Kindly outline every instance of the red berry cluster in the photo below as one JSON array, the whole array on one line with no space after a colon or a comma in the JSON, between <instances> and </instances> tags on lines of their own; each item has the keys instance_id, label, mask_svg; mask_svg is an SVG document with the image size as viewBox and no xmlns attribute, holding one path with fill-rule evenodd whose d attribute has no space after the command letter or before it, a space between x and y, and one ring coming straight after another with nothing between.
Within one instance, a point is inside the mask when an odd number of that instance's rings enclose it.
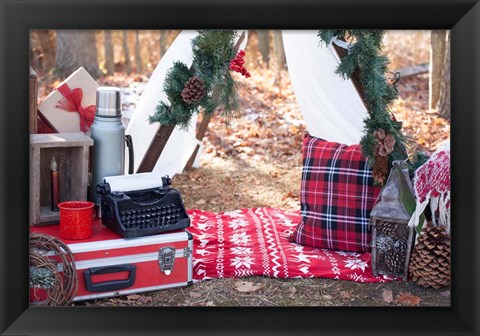
<instances>
[{"instance_id":1,"label":"red berry cluster","mask_svg":"<svg viewBox=\"0 0 480 336\"><path fill-rule=\"evenodd\" d=\"M244 66L245 62L243 58L245 56L245 52L241 49L237 54L230 62L230 64L229 69L237 72L240 73L247 78L251 77L251 75Z\"/></svg>"}]
</instances>

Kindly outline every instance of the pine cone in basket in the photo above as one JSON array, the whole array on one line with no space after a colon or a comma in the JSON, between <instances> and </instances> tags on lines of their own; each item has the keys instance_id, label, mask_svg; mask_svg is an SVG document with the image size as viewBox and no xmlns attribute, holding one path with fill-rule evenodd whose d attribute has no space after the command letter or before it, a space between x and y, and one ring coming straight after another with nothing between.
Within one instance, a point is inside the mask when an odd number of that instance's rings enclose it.
<instances>
[{"instance_id":1,"label":"pine cone in basket","mask_svg":"<svg viewBox=\"0 0 480 336\"><path fill-rule=\"evenodd\" d=\"M193 76L186 82L184 88L181 93L181 95L185 103L190 104L198 103L206 94L206 90L204 81L198 76Z\"/></svg>"},{"instance_id":2,"label":"pine cone in basket","mask_svg":"<svg viewBox=\"0 0 480 336\"><path fill-rule=\"evenodd\" d=\"M418 241L413 250L409 268L409 272L414 282L424 287L432 287L437 289L450 284L450 237L446 232L444 227L435 227L430 221L418 237Z\"/></svg>"}]
</instances>

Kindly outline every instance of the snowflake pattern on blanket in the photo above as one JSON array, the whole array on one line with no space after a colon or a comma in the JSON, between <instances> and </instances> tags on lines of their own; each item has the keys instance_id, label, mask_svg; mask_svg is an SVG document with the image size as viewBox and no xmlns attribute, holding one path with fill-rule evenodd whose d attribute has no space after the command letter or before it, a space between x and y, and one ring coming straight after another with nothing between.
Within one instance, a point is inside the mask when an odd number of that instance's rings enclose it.
<instances>
[{"instance_id":1,"label":"snowflake pattern on blanket","mask_svg":"<svg viewBox=\"0 0 480 336\"><path fill-rule=\"evenodd\" d=\"M357 253L313 248L290 243L287 238L295 228L300 220L299 211L287 211L269 208L253 208L216 213L199 210L188 210L192 225L187 229L194 236L193 269L193 277L195 281L217 278L239 277L255 275L266 276L276 278L302 278L319 277L353 281L358 282L385 282L393 279L386 276L374 277L371 272L371 258L370 253Z\"/></svg>"}]
</instances>

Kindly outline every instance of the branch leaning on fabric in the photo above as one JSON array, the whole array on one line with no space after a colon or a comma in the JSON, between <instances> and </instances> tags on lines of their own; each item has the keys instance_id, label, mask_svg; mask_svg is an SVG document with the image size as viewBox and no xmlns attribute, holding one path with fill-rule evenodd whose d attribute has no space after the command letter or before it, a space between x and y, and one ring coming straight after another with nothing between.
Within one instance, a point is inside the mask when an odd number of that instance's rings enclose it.
<instances>
[{"instance_id":1,"label":"branch leaning on fabric","mask_svg":"<svg viewBox=\"0 0 480 336\"><path fill-rule=\"evenodd\" d=\"M229 70L230 62L236 55L236 49L234 43L238 33L233 30L198 30L199 34L192 40L193 61L190 69L183 62L175 62L172 68L168 71L164 85L164 89L170 104L162 101L157 105L155 113L149 119L150 123L158 122L165 125L174 126L178 125L183 128L188 127L192 115L199 112L201 106L205 114L211 114L218 108L223 108L223 115L228 118L238 106L238 99L234 81Z\"/></svg>"},{"instance_id":2,"label":"branch leaning on fabric","mask_svg":"<svg viewBox=\"0 0 480 336\"><path fill-rule=\"evenodd\" d=\"M407 153L404 136L401 131L402 123L397 121L390 111L391 105L397 97L397 90L394 81L387 77L389 60L381 51L381 45L384 31L380 30L320 30L318 34L322 42L328 45L334 38L348 42L348 54L342 58L336 72L344 78L351 78L354 72L358 69L361 83L365 95L364 99L369 115L364 121L364 134L360 142L363 154L368 158L369 166L373 168L374 179L377 184L384 185L393 161L407 159Z\"/></svg>"}]
</instances>

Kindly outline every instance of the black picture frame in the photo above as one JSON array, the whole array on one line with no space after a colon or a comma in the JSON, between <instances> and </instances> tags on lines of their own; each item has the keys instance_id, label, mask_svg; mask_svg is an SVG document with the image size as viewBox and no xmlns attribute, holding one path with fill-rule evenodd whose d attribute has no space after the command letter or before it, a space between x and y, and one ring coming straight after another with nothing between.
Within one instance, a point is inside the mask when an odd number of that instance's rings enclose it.
<instances>
[{"instance_id":1,"label":"black picture frame","mask_svg":"<svg viewBox=\"0 0 480 336\"><path fill-rule=\"evenodd\" d=\"M164 1L151 0L131 1L117 0L83 1L75 0L51 1L0 0L0 96L0 324L0 332L4 335L214 335L387 335L479 335L479 226L479 114L480 4L471 0L417 0L413 1L333 0L324 1L294 0L273 1L263 0L250 1L190 0ZM452 49L451 87L452 105L451 149L452 155L452 307L432 308L349 308L345 307L311 308L285 307L278 308L246 307L219 308L167 307L104 308L96 307L28 307L28 204L29 198L28 75L29 29L187 29L210 28L259 29L312 29L347 28L416 29L451 29Z\"/></svg>"}]
</instances>

